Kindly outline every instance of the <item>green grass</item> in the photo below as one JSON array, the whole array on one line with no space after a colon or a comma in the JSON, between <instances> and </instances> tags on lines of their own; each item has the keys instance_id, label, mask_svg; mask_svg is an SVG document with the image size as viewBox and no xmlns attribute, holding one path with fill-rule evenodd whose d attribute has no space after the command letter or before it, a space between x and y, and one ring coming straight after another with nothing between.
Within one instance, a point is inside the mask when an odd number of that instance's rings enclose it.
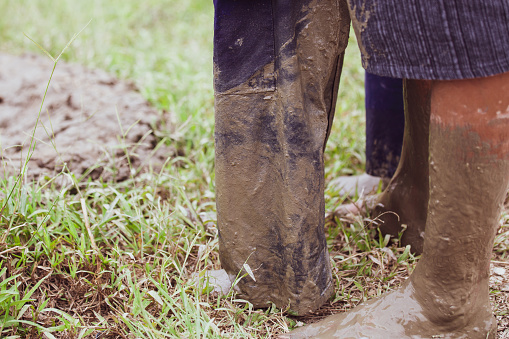
<instances>
[{"instance_id":1,"label":"green grass","mask_svg":"<svg viewBox=\"0 0 509 339\"><path fill-rule=\"evenodd\" d=\"M161 111L171 112L172 120L155 131L160 139L166 138L179 147L180 156L169 160L167 166L160 173L145 173L122 182L81 181L68 173L71 184L64 187L31 183L16 184L15 176L0 179L0 202L5 208L0 215L0 337L27 338L150 338L269 338L293 328L297 323L349 308L396 285L410 273L416 260L407 250L374 238L375 231L363 227L363 220L343 221L328 218L326 228L336 284L335 297L319 312L306 318L295 318L276 308L258 310L232 294L221 298L208 293L209 287L192 276L219 267L215 213L213 125L212 56L213 9L211 0L86 1L66 0L7 0L0 3L0 51L18 54L27 52L42 53L24 34L25 33L55 57L75 34L90 22L61 58L66 61L104 69L121 78L133 81L148 100ZM342 76L336 121L327 147L326 179L362 171L364 162L363 95L363 72L355 43L352 36ZM507 260L508 230L504 227L497 238L499 260ZM331 188L326 193L328 212L343 200Z\"/></svg>"}]
</instances>

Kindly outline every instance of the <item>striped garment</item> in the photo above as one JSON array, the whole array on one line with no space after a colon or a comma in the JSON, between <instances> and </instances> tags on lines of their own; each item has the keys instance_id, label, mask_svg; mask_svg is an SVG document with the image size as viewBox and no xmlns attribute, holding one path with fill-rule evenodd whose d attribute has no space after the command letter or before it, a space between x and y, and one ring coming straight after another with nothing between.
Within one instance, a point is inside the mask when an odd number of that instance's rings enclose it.
<instances>
[{"instance_id":1,"label":"striped garment","mask_svg":"<svg viewBox=\"0 0 509 339\"><path fill-rule=\"evenodd\" d=\"M400 78L445 80L484 77L509 71L509 0L503 0L348 0L352 19L363 54L363 65L369 72L380 75Z\"/></svg>"}]
</instances>

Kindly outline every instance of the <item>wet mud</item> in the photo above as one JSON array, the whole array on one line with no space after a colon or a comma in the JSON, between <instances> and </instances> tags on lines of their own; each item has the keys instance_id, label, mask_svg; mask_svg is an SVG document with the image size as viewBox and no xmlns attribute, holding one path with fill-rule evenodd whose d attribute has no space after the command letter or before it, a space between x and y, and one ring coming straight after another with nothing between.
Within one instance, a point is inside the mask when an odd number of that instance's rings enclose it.
<instances>
[{"instance_id":1,"label":"wet mud","mask_svg":"<svg viewBox=\"0 0 509 339\"><path fill-rule=\"evenodd\" d=\"M419 293L418 298L428 311L425 316L435 322L458 328L483 319L487 322L492 318L488 288L491 254L502 208L507 192L509 180L509 132L507 119L500 114L501 110L509 108L509 99L506 94L509 89L509 73L492 77L462 81L437 82L433 87L431 111L430 136L430 196L423 257L414 271L414 282Z\"/></svg>"},{"instance_id":2,"label":"wet mud","mask_svg":"<svg viewBox=\"0 0 509 339\"><path fill-rule=\"evenodd\" d=\"M46 176L50 177L62 171L64 164L68 169L79 177L83 175L96 179L100 177L106 180L124 180L134 173L145 170L151 167L158 169L174 151L164 146L154 153L157 142L152 129L161 119L155 108L151 107L136 89L134 85L117 79L104 71L88 69L82 66L59 61L52 79L45 101L35 135L36 142L34 152L28 166L27 178L36 179ZM0 53L0 139L2 152L1 175L17 175L20 171L21 163L27 155L33 130L46 87L53 67L53 62L46 56L27 55L17 56Z\"/></svg>"},{"instance_id":3,"label":"wet mud","mask_svg":"<svg viewBox=\"0 0 509 339\"><path fill-rule=\"evenodd\" d=\"M403 246L410 245L413 252L418 254L422 253L424 240L429 190L429 160L429 131L431 100L431 81L404 80L405 121L405 125L401 158L397 170L379 199L374 209L374 215L380 222L379 227L383 234L389 234L397 238L402 231L401 242Z\"/></svg>"},{"instance_id":4,"label":"wet mud","mask_svg":"<svg viewBox=\"0 0 509 339\"><path fill-rule=\"evenodd\" d=\"M503 204L506 197L509 180L508 131L503 109L509 108L509 98L505 95L509 89L509 72L495 77L464 81L432 82L430 87L429 168L429 197L423 255L412 274L402 287L345 313L329 317L324 320L289 333L283 338L357 338L361 337L378 338L495 338L498 323L492 313L489 301L489 282L491 254Z\"/></svg>"},{"instance_id":5,"label":"wet mud","mask_svg":"<svg viewBox=\"0 0 509 339\"><path fill-rule=\"evenodd\" d=\"M243 269L244 262L249 265L255 278L246 275L237 285L243 297L258 307L267 307L271 301L281 308L289 307L294 313L303 314L315 310L325 302L333 292L332 277L324 232L324 184L323 151L332 122L344 52L348 40L349 18L346 3L334 1L303 1L299 12L287 12L282 2L274 7L274 40L276 57L272 63L261 68L249 79L240 85L222 92L222 68L229 65L215 65L216 79L216 176L220 263L233 280Z\"/></svg>"},{"instance_id":6,"label":"wet mud","mask_svg":"<svg viewBox=\"0 0 509 339\"><path fill-rule=\"evenodd\" d=\"M411 338L416 339L439 338L480 338L486 338L486 333L491 331L492 335L487 338L494 338L496 323L492 322L484 323L474 322L460 331L451 331L434 323L425 317L423 308L415 296L415 289L411 282L407 281L400 289L388 293L381 298L376 298L369 301L348 312L331 316L320 322L306 326L279 337L283 339L295 339L314 338L325 339L380 338L386 339L395 338Z\"/></svg>"}]
</instances>

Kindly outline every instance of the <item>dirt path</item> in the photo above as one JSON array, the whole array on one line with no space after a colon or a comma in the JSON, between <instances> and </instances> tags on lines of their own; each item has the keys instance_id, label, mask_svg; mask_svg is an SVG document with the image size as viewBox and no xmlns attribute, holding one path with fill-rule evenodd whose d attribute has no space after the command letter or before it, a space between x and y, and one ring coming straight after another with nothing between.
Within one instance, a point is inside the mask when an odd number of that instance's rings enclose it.
<instances>
[{"instance_id":1,"label":"dirt path","mask_svg":"<svg viewBox=\"0 0 509 339\"><path fill-rule=\"evenodd\" d=\"M132 169L141 169L150 166L159 167L172 152L167 148L159 150L156 155L152 154L157 142L153 134L152 127L159 118L158 112L145 101L132 84L121 81L101 70L91 70L79 65L70 64L59 61L50 86L35 135L37 140L35 150L29 163L28 178L38 178L42 175L53 175L61 171L65 163L69 169L78 176L89 175L94 179L98 178L120 180L126 179L130 172L126 153L129 154ZM0 53L0 139L2 152L0 175L19 173L22 156L26 156L34 127L47 83L54 63L48 57L31 55L15 56Z\"/></svg>"}]
</instances>

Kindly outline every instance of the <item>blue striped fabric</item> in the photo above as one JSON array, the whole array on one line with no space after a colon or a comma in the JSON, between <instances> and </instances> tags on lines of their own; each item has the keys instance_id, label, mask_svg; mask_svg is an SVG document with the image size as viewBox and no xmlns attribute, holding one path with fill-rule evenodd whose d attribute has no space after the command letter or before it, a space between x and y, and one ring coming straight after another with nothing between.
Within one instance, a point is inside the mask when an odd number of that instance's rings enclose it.
<instances>
[{"instance_id":1,"label":"blue striped fabric","mask_svg":"<svg viewBox=\"0 0 509 339\"><path fill-rule=\"evenodd\" d=\"M509 71L509 0L348 0L353 22L363 53L363 65L369 73L399 78L448 80L489 76Z\"/></svg>"}]
</instances>

